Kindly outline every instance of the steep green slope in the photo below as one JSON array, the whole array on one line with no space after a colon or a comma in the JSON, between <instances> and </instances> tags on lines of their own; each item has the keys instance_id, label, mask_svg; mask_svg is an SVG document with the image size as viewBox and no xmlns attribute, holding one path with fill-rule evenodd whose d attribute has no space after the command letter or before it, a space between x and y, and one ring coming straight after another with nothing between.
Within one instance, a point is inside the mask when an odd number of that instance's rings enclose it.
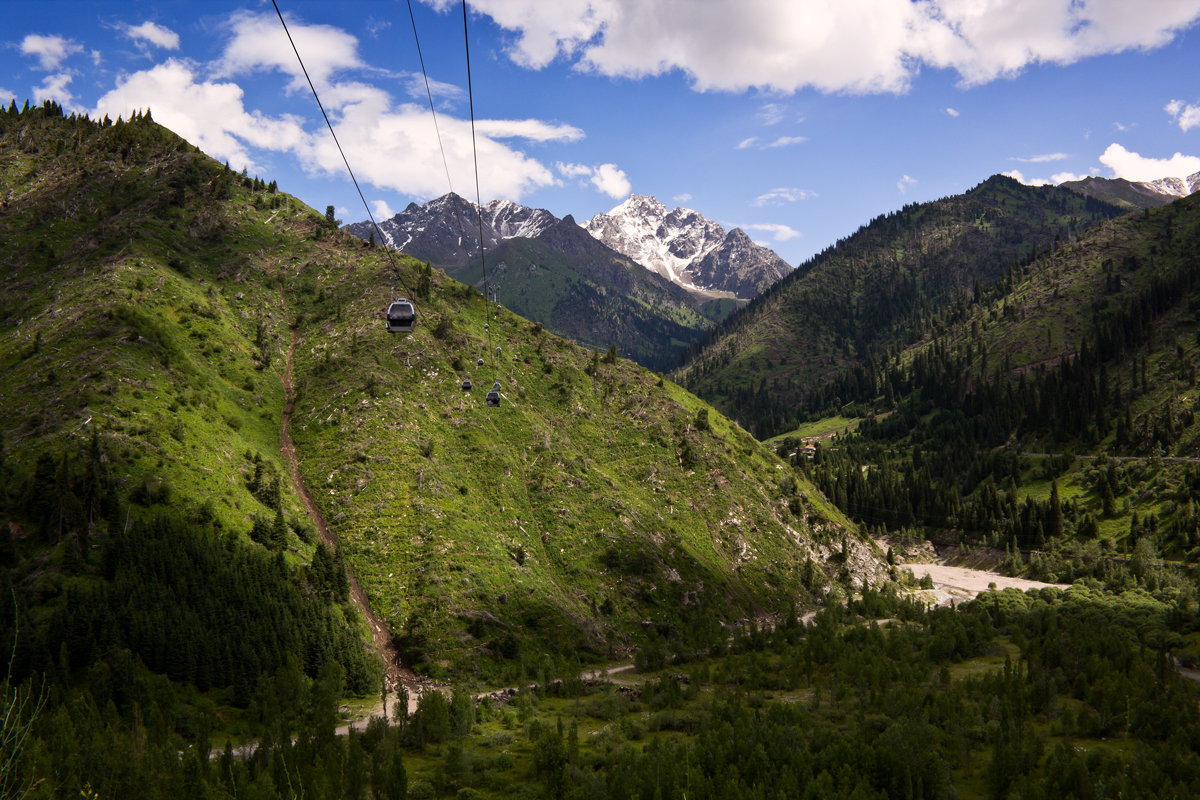
<instances>
[{"instance_id":1,"label":"steep green slope","mask_svg":"<svg viewBox=\"0 0 1200 800\"><path fill-rule=\"evenodd\" d=\"M809 262L723 322L673 377L763 438L792 429L811 411L836 411L836 395L824 390L839 376L854 382L868 382L864 372L880 371L885 360L943 324L946 312L963 304L1014 267L1071 240L1095 222L1119 215L1122 210L1056 187L1029 187L996 175L965 194L907 207L876 219Z\"/></svg>"},{"instance_id":2,"label":"steep green slope","mask_svg":"<svg viewBox=\"0 0 1200 800\"><path fill-rule=\"evenodd\" d=\"M318 282L359 289L360 298L344 307L342 321L307 322L300 330L296 369L301 398L292 427L302 471L377 611L401 636L400 648L413 662L466 663L488 672L480 656L516 654L526 641L561 655L604 652L636 641L631 631L653 624L674 637L716 637L719 622L781 609L825 583L821 564L836 578L854 580L874 573L870 555L851 538L849 558L842 564L843 523L815 492L794 482L781 461L700 401L625 360L605 360L504 310L485 325L483 298L473 289L436 274L418 303L421 325L410 338L390 337L378 320L386 263L373 254L350 269L318 273ZM486 408L481 393L496 379L504 395L501 408ZM289 290L306 274L299 264L286 272ZM465 394L458 385L465 375L478 387ZM293 313L312 316L300 298Z\"/></svg>"},{"instance_id":3,"label":"steep green slope","mask_svg":"<svg viewBox=\"0 0 1200 800\"><path fill-rule=\"evenodd\" d=\"M548 651L574 655L626 646L649 630L681 640L719 637L719 622L784 608L844 581L874 580L879 562L855 532L809 485L794 482L774 455L691 396L624 361L609 363L506 312L485 331L479 292L405 259L398 279L419 305L419 329L410 337L388 336L381 323L392 275L384 252L330 229L319 215L260 181L233 174L144 117L108 125L68 117L50 107L0 116L0 189L7 198L0 220L5 288L0 315L0 427L4 432L6 514L31 530L46 529L26 489L64 460L73 475L85 464L100 464L118 512L66 516L56 540L31 535L14 541L20 566L12 580L32 608L62 603L66 561L94 576L115 529L163 514L186 518L216 535L279 554L290 578L318 594L328 572L301 497L290 487L279 431L288 413L300 470L365 593L356 595L400 635L403 652L432 671L475 663L484 673L502 669L502 658ZM468 371L480 389L499 378L506 398L501 409L484 409L480 391L464 396L458 382ZM286 400L282 381L293 346L293 394ZM82 566L65 557L64 538L83 556Z\"/></svg>"}]
</instances>

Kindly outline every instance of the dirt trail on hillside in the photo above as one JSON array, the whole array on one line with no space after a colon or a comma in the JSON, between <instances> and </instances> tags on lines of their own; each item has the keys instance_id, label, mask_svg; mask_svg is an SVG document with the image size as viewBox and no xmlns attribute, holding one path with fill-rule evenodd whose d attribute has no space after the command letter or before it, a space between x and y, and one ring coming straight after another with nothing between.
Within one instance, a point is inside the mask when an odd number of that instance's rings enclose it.
<instances>
[{"instance_id":1,"label":"dirt trail on hillside","mask_svg":"<svg viewBox=\"0 0 1200 800\"><path fill-rule=\"evenodd\" d=\"M310 518L318 530L323 541L335 552L338 547L337 538L330 531L319 508L308 493L301 476L293 442L290 436L290 424L295 404L295 394L292 376L294 353L300 338L299 329L293 329L282 382L285 394L285 402L281 428L281 452L287 462L293 487L301 499ZM393 640L393 635L384 622L375 615L364 592L351 569L346 566L351 589L351 597L371 629L373 643L385 662L388 691L393 691L398 684L403 684L412 696L420 692L422 686L427 683L403 666ZM280 286L281 303L287 308L286 296Z\"/></svg>"}]
</instances>

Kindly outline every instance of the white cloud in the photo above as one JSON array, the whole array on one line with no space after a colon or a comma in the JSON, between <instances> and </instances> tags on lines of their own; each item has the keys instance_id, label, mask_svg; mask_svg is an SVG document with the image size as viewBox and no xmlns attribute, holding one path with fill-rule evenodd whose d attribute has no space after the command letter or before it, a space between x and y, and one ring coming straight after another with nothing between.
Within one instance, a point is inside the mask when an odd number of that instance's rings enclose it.
<instances>
[{"instance_id":1,"label":"white cloud","mask_svg":"<svg viewBox=\"0 0 1200 800\"><path fill-rule=\"evenodd\" d=\"M800 200L804 200L817 196L816 192L809 190L793 188L777 188L769 191L759 196L753 201L753 205L760 207L768 205L781 205L785 202L794 202Z\"/></svg>"},{"instance_id":2,"label":"white cloud","mask_svg":"<svg viewBox=\"0 0 1200 800\"><path fill-rule=\"evenodd\" d=\"M242 88L233 83L197 82L192 64L174 59L169 59L154 68L119 77L115 88L99 99L92 115L98 117L108 114L113 120L119 115L127 117L135 109L151 108L156 120L219 160L228 160L235 169L258 170L260 166L249 153L248 146L278 151L308 147L309 137L302 128L301 119L291 116L272 118L244 109Z\"/></svg>"},{"instance_id":3,"label":"white cloud","mask_svg":"<svg viewBox=\"0 0 1200 800\"><path fill-rule=\"evenodd\" d=\"M62 72L46 76L40 86L34 87L33 91L35 102L39 104L46 100L52 100L56 102L69 112L79 112L85 110L75 103L73 93L67 88L73 79L71 74L67 72Z\"/></svg>"},{"instance_id":4,"label":"white cloud","mask_svg":"<svg viewBox=\"0 0 1200 800\"><path fill-rule=\"evenodd\" d=\"M1048 154L1038 155L1026 158L1020 157L1011 157L1009 160L1025 163L1042 163L1063 160L1071 157L1067 154L1061 153Z\"/></svg>"},{"instance_id":5,"label":"white cloud","mask_svg":"<svg viewBox=\"0 0 1200 800\"><path fill-rule=\"evenodd\" d=\"M335 209L335 215L339 218L345 219L349 217L350 213L349 209L345 207L340 206Z\"/></svg>"},{"instance_id":6,"label":"white cloud","mask_svg":"<svg viewBox=\"0 0 1200 800\"><path fill-rule=\"evenodd\" d=\"M1163 108L1178 124L1181 130L1185 132L1194 127L1200 127L1200 106L1196 106L1189 104L1185 106L1179 101L1173 100Z\"/></svg>"},{"instance_id":7,"label":"white cloud","mask_svg":"<svg viewBox=\"0 0 1200 800\"><path fill-rule=\"evenodd\" d=\"M231 77L261 70L278 70L293 77L289 90L308 90L307 82L289 40L275 16L258 15L239 10L231 16L228 27L233 34L216 66L215 78ZM346 31L327 25L309 25L289 17L288 28L297 50L304 55L307 72L319 90L326 90L335 72L365 67L357 53L357 39Z\"/></svg>"},{"instance_id":8,"label":"white cloud","mask_svg":"<svg viewBox=\"0 0 1200 800\"><path fill-rule=\"evenodd\" d=\"M917 180L905 174L897 184L897 186L901 193L906 193L907 188L917 183Z\"/></svg>"},{"instance_id":9,"label":"white cloud","mask_svg":"<svg viewBox=\"0 0 1200 800\"><path fill-rule=\"evenodd\" d=\"M696 90L740 91L752 87L789 93L808 87L827 92L905 92L922 66L956 70L963 85L974 85L1017 74L1031 64L1070 64L1090 56L1161 47L1195 22L1200 13L1196 0L1158 0L1152 3L1131 3L1114 0L993 0L984 3L967 0L845 0L835 3L824 0L711 0L700 5L686 0L563 0L549 5L542 0L475 0L473 7L518 36L507 53L516 63L538 70L558 58L573 60L575 69L632 78L679 70L687 74ZM455 5L454 0L424 0L428 4L444 11Z\"/></svg>"},{"instance_id":10,"label":"white cloud","mask_svg":"<svg viewBox=\"0 0 1200 800\"><path fill-rule=\"evenodd\" d=\"M763 122L763 124L768 126L777 124L783 120L786 109L783 105L772 103L762 105L757 115Z\"/></svg>"},{"instance_id":11,"label":"white cloud","mask_svg":"<svg viewBox=\"0 0 1200 800\"><path fill-rule=\"evenodd\" d=\"M1183 178L1200 171L1200 158L1193 156L1185 156L1178 152L1168 159L1146 158L1134 152L1127 151L1120 145L1115 143L1110 145L1100 157L1100 162L1112 170L1116 177L1134 181L1152 181L1167 177L1178 177Z\"/></svg>"},{"instance_id":12,"label":"white cloud","mask_svg":"<svg viewBox=\"0 0 1200 800\"><path fill-rule=\"evenodd\" d=\"M615 199L622 199L628 196L631 190L631 184L625 173L614 165L610 163L601 165L594 170L591 181L599 191Z\"/></svg>"},{"instance_id":13,"label":"white cloud","mask_svg":"<svg viewBox=\"0 0 1200 800\"><path fill-rule=\"evenodd\" d=\"M395 212L391 208L383 199L376 199L371 202L373 213L377 221L389 219L395 216Z\"/></svg>"},{"instance_id":14,"label":"white cloud","mask_svg":"<svg viewBox=\"0 0 1200 800\"><path fill-rule=\"evenodd\" d=\"M738 226L745 230L764 231L772 233L774 241L778 242L787 241L791 239L801 237L802 233L793 229L789 226L781 224L774 224L763 223L759 224L754 224Z\"/></svg>"},{"instance_id":15,"label":"white cloud","mask_svg":"<svg viewBox=\"0 0 1200 800\"><path fill-rule=\"evenodd\" d=\"M552 124L533 119L521 120L485 120L475 120L476 132L492 138L521 138L539 142L554 141L572 142L584 138L584 132L572 126Z\"/></svg>"},{"instance_id":16,"label":"white cloud","mask_svg":"<svg viewBox=\"0 0 1200 800\"><path fill-rule=\"evenodd\" d=\"M671 197L673 201L679 203L684 203L689 201L692 199L692 195L689 193L685 193Z\"/></svg>"},{"instance_id":17,"label":"white cloud","mask_svg":"<svg viewBox=\"0 0 1200 800\"><path fill-rule=\"evenodd\" d=\"M245 107L243 90L231 76L277 70L292 77L289 89L309 90L291 47L275 18L236 12L226 26L231 36L218 62L208 66L173 58L153 68L118 77L117 86L98 100L94 113L126 116L135 109L151 107L156 120L236 169L262 170L264 153L289 153L308 174L347 179L342 158L321 120L310 125L305 118L289 114L273 116ZM342 71L366 68L357 55L357 39L338 28L290 21L289 25L347 157L359 180L383 190L424 198L440 196L448 190L442 147L454 187L474 186L474 158L469 121L439 113L441 147L427 108L417 103L394 104L389 93L367 83L335 79ZM488 198L519 200L530 191L557 182L550 169L501 140L520 139L537 142L573 142L585 136L577 127L534 120L478 120L476 124L480 190ZM591 179L603 191L615 191L625 176L618 169L596 168Z\"/></svg>"},{"instance_id":18,"label":"white cloud","mask_svg":"<svg viewBox=\"0 0 1200 800\"><path fill-rule=\"evenodd\" d=\"M750 137L743 140L737 145L735 149L745 149L753 145L757 141L757 137Z\"/></svg>"},{"instance_id":19,"label":"white cloud","mask_svg":"<svg viewBox=\"0 0 1200 800\"><path fill-rule=\"evenodd\" d=\"M41 69L48 71L54 71L70 56L83 50L82 46L73 41L56 35L46 36L35 34L26 35L20 45L20 51L22 55L33 56L38 59Z\"/></svg>"},{"instance_id":20,"label":"white cloud","mask_svg":"<svg viewBox=\"0 0 1200 800\"><path fill-rule=\"evenodd\" d=\"M798 136L796 137L788 137L781 137L763 147L773 148L803 143L808 140L807 137Z\"/></svg>"},{"instance_id":21,"label":"white cloud","mask_svg":"<svg viewBox=\"0 0 1200 800\"><path fill-rule=\"evenodd\" d=\"M4 88L0 87L0 106L6 109L10 102L15 102L16 97L16 93Z\"/></svg>"},{"instance_id":22,"label":"white cloud","mask_svg":"<svg viewBox=\"0 0 1200 800\"><path fill-rule=\"evenodd\" d=\"M178 34L167 28L150 21L146 21L135 27L124 23L118 27L125 36L140 45L149 44L166 50L178 50L180 45L180 38Z\"/></svg>"},{"instance_id":23,"label":"white cloud","mask_svg":"<svg viewBox=\"0 0 1200 800\"><path fill-rule=\"evenodd\" d=\"M603 164L596 167L591 167L581 164L568 164L561 162L556 162L556 169L565 177L570 179L585 178L599 191L615 199L622 199L629 195L631 189L631 185L625 173L613 164Z\"/></svg>"},{"instance_id":24,"label":"white cloud","mask_svg":"<svg viewBox=\"0 0 1200 800\"><path fill-rule=\"evenodd\" d=\"M1025 185L1033 186L1037 187L1051 185L1056 185L1071 181L1079 181L1089 176L1085 174L1081 175L1070 172L1060 172L1053 175L1049 179L1039 178L1026 178L1021 171L1017 170L1000 173L1012 178Z\"/></svg>"},{"instance_id":25,"label":"white cloud","mask_svg":"<svg viewBox=\"0 0 1200 800\"><path fill-rule=\"evenodd\" d=\"M956 118L960 116L960 112L952 108L945 108L945 113L952 117Z\"/></svg>"},{"instance_id":26,"label":"white cloud","mask_svg":"<svg viewBox=\"0 0 1200 800\"><path fill-rule=\"evenodd\" d=\"M562 162L556 162L556 167L560 173L565 177L570 178L586 177L592 175L592 168L581 164L566 164Z\"/></svg>"},{"instance_id":27,"label":"white cloud","mask_svg":"<svg viewBox=\"0 0 1200 800\"><path fill-rule=\"evenodd\" d=\"M1118 122L1113 122L1113 128L1120 132L1124 132L1128 130L1131 126L1127 126L1122 124Z\"/></svg>"},{"instance_id":28,"label":"white cloud","mask_svg":"<svg viewBox=\"0 0 1200 800\"><path fill-rule=\"evenodd\" d=\"M99 66L102 62L102 55L101 51L97 50L92 50L90 53L91 58L94 66Z\"/></svg>"},{"instance_id":29,"label":"white cloud","mask_svg":"<svg viewBox=\"0 0 1200 800\"><path fill-rule=\"evenodd\" d=\"M1013 170L1002 173L1001 174L1012 178L1025 185L1034 186L1042 186L1049 185L1050 181L1043 179L1028 179L1018 170Z\"/></svg>"}]
</instances>

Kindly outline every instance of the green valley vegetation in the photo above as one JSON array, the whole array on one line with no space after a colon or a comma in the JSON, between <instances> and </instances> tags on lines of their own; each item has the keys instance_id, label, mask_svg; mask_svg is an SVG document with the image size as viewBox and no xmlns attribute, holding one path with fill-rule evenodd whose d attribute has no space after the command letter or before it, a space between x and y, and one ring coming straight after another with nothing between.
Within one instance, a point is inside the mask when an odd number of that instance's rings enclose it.
<instances>
[{"instance_id":1,"label":"green valley vegetation","mask_svg":"<svg viewBox=\"0 0 1200 800\"><path fill-rule=\"evenodd\" d=\"M558 339L506 310L488 315L479 292L407 258L394 271L382 250L338 232L328 219L264 181L216 163L139 111L129 119L91 121L50 103L0 112L0 238L5 286L0 302L2 477L3 636L14 685L44 688L43 742L75 727L124 738L167 775L193 767L160 762L211 735L246 737L263 718L281 715L317 730L345 693L377 697L384 668L370 642L423 673L461 681L504 681L525 673L565 675L659 637L679 648L710 648L735 621L846 593L885 572L876 547L771 451L680 388L620 357ZM418 305L419 325L412 337L389 337L382 322L392 279ZM459 385L468 374L481 390L500 380L504 403L494 410ZM270 699L271 681L287 683L286 700ZM80 780L101 781L79 754Z\"/></svg>"},{"instance_id":2,"label":"green valley vegetation","mask_svg":"<svg viewBox=\"0 0 1200 800\"><path fill-rule=\"evenodd\" d=\"M463 690L423 692L413 714L403 695L361 732L334 736L331 677L308 684L293 661L259 683L251 722L258 745L244 752L215 742L203 716L189 718L196 734L187 744L173 737L164 748L160 715L144 713L152 683L93 680L70 690L14 776L48 796L159 796L375 798L494 797L602 798L659 797L940 798L1179 797L1200 791L1191 742L1200 730L1197 686L1175 671L1171 651L1195 660L1195 604L1134 590L1115 596L1080 587L988 593L956 609L928 610L889 591L865 591L850 603L831 601L806 625L787 613L772 630L748 624L709 649L673 654L651 646L639 660L640 674L539 683L499 696L472 697ZM101 706L92 694L96 686L115 686L128 693Z\"/></svg>"}]
</instances>

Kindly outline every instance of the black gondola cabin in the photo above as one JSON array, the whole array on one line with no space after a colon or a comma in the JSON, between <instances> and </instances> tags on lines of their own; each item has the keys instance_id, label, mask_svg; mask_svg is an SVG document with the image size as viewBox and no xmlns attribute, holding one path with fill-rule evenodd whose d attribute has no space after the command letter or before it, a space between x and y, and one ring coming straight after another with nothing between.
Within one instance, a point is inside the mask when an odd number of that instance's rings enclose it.
<instances>
[{"instance_id":1,"label":"black gondola cabin","mask_svg":"<svg viewBox=\"0 0 1200 800\"><path fill-rule=\"evenodd\" d=\"M391 333L412 333L416 320L416 313L414 305L406 299L402 298L392 302L388 307L386 319L387 330Z\"/></svg>"}]
</instances>

